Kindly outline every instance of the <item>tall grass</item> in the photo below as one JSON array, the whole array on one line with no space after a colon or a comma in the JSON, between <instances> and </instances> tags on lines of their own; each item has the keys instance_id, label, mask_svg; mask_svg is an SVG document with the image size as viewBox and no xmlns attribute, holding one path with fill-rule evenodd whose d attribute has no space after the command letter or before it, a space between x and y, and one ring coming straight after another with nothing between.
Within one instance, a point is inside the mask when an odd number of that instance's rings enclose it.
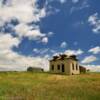
<instances>
[{"instance_id":1,"label":"tall grass","mask_svg":"<svg viewBox=\"0 0 100 100\"><path fill-rule=\"evenodd\" d=\"M0 73L0 100L100 100L100 74L96 73L89 74L75 75L72 76L60 75L45 73L38 73L20 72L7 72L5 73Z\"/></svg>"}]
</instances>

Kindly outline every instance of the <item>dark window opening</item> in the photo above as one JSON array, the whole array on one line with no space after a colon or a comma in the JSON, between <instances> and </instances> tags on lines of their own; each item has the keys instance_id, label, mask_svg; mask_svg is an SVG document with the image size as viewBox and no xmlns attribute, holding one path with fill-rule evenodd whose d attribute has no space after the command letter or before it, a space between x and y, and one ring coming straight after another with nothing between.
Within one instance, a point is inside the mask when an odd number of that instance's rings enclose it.
<instances>
[{"instance_id":1,"label":"dark window opening","mask_svg":"<svg viewBox=\"0 0 100 100\"><path fill-rule=\"evenodd\" d=\"M78 64L76 64L76 70L78 70Z\"/></svg>"},{"instance_id":2,"label":"dark window opening","mask_svg":"<svg viewBox=\"0 0 100 100\"><path fill-rule=\"evenodd\" d=\"M72 62L72 68L74 71L74 64Z\"/></svg>"},{"instance_id":3,"label":"dark window opening","mask_svg":"<svg viewBox=\"0 0 100 100\"><path fill-rule=\"evenodd\" d=\"M54 70L54 66L53 64L51 69Z\"/></svg>"},{"instance_id":4,"label":"dark window opening","mask_svg":"<svg viewBox=\"0 0 100 100\"><path fill-rule=\"evenodd\" d=\"M62 72L64 72L65 71L64 64L62 64Z\"/></svg>"},{"instance_id":5,"label":"dark window opening","mask_svg":"<svg viewBox=\"0 0 100 100\"><path fill-rule=\"evenodd\" d=\"M57 65L57 69L60 70L60 65Z\"/></svg>"}]
</instances>

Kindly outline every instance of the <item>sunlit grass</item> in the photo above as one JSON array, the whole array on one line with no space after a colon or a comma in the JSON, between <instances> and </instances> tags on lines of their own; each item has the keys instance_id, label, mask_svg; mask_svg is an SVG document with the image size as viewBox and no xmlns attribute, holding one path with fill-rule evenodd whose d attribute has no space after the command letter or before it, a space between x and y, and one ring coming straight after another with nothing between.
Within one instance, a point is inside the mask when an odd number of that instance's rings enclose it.
<instances>
[{"instance_id":1,"label":"sunlit grass","mask_svg":"<svg viewBox=\"0 0 100 100\"><path fill-rule=\"evenodd\" d=\"M21 100L100 100L100 74L98 73L87 74L77 75L68 76L64 75L60 75L45 73L38 73L20 72L8 72L6 73L0 73L0 100L16 100L14 99Z\"/></svg>"}]
</instances>

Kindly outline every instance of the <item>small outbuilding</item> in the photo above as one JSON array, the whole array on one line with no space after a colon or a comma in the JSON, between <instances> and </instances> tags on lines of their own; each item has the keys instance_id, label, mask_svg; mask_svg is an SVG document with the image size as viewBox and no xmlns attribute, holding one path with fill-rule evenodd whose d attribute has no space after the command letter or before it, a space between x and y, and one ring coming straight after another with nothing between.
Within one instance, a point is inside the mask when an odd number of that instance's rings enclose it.
<instances>
[{"instance_id":1,"label":"small outbuilding","mask_svg":"<svg viewBox=\"0 0 100 100\"><path fill-rule=\"evenodd\" d=\"M86 71L87 71L85 67L81 66L79 66L80 72L81 73L86 73Z\"/></svg>"},{"instance_id":2,"label":"small outbuilding","mask_svg":"<svg viewBox=\"0 0 100 100\"><path fill-rule=\"evenodd\" d=\"M32 72L43 72L44 71L43 68L32 67L28 67L27 70L27 71Z\"/></svg>"},{"instance_id":3,"label":"small outbuilding","mask_svg":"<svg viewBox=\"0 0 100 100\"><path fill-rule=\"evenodd\" d=\"M53 73L65 74L69 75L80 74L80 72L78 60L76 56L75 55L71 55L69 56L65 54L62 54L58 56L53 56L53 57L50 61L50 72Z\"/></svg>"}]
</instances>

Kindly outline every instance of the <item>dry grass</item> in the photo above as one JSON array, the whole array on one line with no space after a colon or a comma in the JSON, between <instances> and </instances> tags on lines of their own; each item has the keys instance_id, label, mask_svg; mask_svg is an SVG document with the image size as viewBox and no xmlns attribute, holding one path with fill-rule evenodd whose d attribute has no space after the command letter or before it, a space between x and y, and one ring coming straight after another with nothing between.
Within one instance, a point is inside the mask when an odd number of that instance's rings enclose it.
<instances>
[{"instance_id":1,"label":"dry grass","mask_svg":"<svg viewBox=\"0 0 100 100\"><path fill-rule=\"evenodd\" d=\"M44 73L39 73L15 72L9 72L5 73L0 73L0 100L100 100L100 75L99 73L95 73L79 75L68 76L64 75L59 75Z\"/></svg>"}]
</instances>

